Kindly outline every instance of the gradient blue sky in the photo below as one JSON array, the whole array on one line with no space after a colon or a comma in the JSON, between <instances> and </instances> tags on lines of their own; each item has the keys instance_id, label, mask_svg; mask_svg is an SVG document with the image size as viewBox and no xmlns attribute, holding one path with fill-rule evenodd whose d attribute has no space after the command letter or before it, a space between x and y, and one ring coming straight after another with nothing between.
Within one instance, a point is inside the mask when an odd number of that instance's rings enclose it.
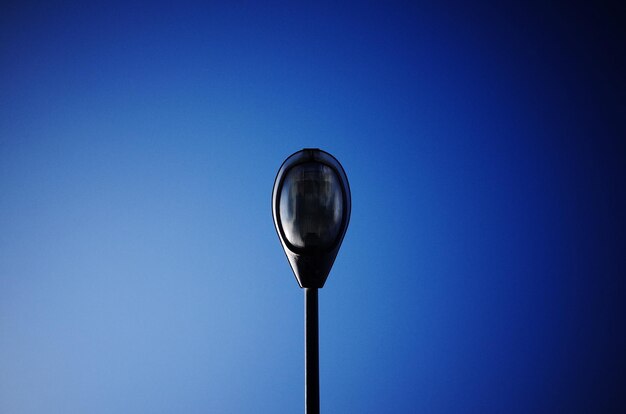
<instances>
[{"instance_id":1,"label":"gradient blue sky","mask_svg":"<svg viewBox=\"0 0 626 414\"><path fill-rule=\"evenodd\" d=\"M626 411L625 213L626 117L625 8L611 3L576 5L426 2L333 4L316 2L134 3L2 2L0 14L0 412L9 414L70 413L297 413L303 409L303 299L274 231L269 202L275 174L285 157L304 147L319 147L337 156L349 176L353 199L352 219L343 245L320 299L321 404L323 413L609 413Z\"/></svg>"}]
</instances>

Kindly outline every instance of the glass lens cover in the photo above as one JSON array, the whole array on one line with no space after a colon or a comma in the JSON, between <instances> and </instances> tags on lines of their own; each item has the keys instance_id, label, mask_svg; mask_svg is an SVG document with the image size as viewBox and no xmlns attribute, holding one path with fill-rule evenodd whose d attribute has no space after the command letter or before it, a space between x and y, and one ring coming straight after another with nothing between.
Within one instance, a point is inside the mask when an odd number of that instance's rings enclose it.
<instances>
[{"instance_id":1,"label":"glass lens cover","mask_svg":"<svg viewBox=\"0 0 626 414\"><path fill-rule=\"evenodd\" d=\"M339 179L333 169L324 164L312 162L297 165L288 171L284 180L280 196L280 218L285 237L295 248L325 248L331 246L341 230L343 207L342 189Z\"/></svg>"}]
</instances>

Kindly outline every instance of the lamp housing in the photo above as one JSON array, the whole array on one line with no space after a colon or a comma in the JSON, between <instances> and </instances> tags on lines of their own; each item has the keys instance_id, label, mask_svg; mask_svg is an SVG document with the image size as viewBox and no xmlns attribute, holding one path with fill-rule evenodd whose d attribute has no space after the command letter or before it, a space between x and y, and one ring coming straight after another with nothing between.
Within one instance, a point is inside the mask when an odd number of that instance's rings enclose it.
<instances>
[{"instance_id":1,"label":"lamp housing","mask_svg":"<svg viewBox=\"0 0 626 414\"><path fill-rule=\"evenodd\" d=\"M322 288L332 267L348 226L351 210L351 195L347 177L340 163L330 154L319 149L304 149L289 156L282 164L275 179L272 196L272 210L275 228L297 281L302 288Z\"/></svg>"}]
</instances>

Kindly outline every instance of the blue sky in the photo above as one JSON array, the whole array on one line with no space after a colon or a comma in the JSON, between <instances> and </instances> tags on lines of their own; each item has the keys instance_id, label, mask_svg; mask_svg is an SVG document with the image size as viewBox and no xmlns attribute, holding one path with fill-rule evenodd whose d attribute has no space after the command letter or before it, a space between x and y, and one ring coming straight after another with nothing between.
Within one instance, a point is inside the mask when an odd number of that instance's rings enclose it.
<instances>
[{"instance_id":1,"label":"blue sky","mask_svg":"<svg viewBox=\"0 0 626 414\"><path fill-rule=\"evenodd\" d=\"M270 3L234 2L198 4L4 2L0 14L0 412L9 413L294 413L303 408L303 299L273 228L270 201L274 177L283 159L303 147L319 147L338 157L347 172L352 192L352 223L320 298L321 405L323 413L485 413L622 412L625 408L625 204L626 68L623 49L624 7L608 3L574 6L429 3Z\"/></svg>"}]
</instances>

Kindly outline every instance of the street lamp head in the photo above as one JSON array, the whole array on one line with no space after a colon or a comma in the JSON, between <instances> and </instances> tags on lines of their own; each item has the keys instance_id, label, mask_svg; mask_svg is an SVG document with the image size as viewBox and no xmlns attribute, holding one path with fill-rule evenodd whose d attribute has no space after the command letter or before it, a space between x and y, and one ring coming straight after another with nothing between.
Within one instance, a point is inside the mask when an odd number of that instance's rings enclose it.
<instances>
[{"instance_id":1,"label":"street lamp head","mask_svg":"<svg viewBox=\"0 0 626 414\"><path fill-rule=\"evenodd\" d=\"M347 177L340 163L330 154L318 149L304 149L293 154L285 160L278 172L273 188L272 209L275 227L299 285L304 288L310 287L319 288L323 286L334 261L348 226L351 208L351 197Z\"/></svg>"}]
</instances>

